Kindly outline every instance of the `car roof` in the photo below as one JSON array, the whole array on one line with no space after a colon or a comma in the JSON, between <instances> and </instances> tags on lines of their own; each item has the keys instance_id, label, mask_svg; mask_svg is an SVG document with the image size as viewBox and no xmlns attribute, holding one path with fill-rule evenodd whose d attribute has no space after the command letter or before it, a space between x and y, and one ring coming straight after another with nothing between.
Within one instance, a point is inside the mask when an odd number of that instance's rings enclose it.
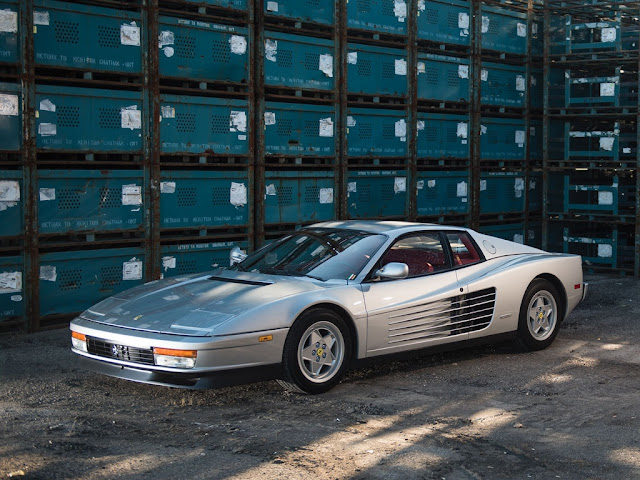
<instances>
[{"instance_id":1,"label":"car roof","mask_svg":"<svg viewBox=\"0 0 640 480\"><path fill-rule=\"evenodd\" d=\"M391 234L398 235L407 232L419 230L468 230L463 227L449 226L427 223L421 223L398 221L377 221L355 220L346 220L344 221L334 221L318 223L309 226L315 228L336 228L363 231L376 234Z\"/></svg>"}]
</instances>

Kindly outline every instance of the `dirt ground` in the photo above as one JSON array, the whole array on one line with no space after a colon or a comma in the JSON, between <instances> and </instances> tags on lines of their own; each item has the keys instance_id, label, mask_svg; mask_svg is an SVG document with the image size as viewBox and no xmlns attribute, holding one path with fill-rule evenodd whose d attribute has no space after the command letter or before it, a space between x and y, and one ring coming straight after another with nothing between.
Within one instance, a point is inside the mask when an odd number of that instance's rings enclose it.
<instances>
[{"instance_id":1,"label":"dirt ground","mask_svg":"<svg viewBox=\"0 0 640 480\"><path fill-rule=\"evenodd\" d=\"M632 278L591 276L588 299L564 323L556 342L546 351L522 354L505 345L470 349L381 364L352 371L338 387L323 396L304 396L287 393L274 382L206 391L192 391L136 384L89 373L75 367L67 329L24 336L0 336L0 478L60 479L167 478L212 479L222 478L359 479L618 479L640 478L640 282Z\"/></svg>"}]
</instances>

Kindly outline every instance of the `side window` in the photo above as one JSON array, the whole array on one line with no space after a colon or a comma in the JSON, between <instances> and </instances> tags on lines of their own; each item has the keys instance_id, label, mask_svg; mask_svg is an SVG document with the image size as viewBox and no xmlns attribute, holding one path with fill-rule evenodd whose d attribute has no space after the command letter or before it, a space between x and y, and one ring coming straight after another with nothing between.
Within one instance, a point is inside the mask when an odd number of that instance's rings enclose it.
<instances>
[{"instance_id":1,"label":"side window","mask_svg":"<svg viewBox=\"0 0 640 480\"><path fill-rule=\"evenodd\" d=\"M392 262L398 262L407 264L409 268L409 277L418 276L447 269L449 267L440 236L436 233L423 233L399 239L382 257L380 267Z\"/></svg>"},{"instance_id":2,"label":"side window","mask_svg":"<svg viewBox=\"0 0 640 480\"><path fill-rule=\"evenodd\" d=\"M451 248L452 253L455 266L467 265L480 262L482 259L476 248L467 233L461 232L457 232L453 233L447 233L447 239Z\"/></svg>"}]
</instances>

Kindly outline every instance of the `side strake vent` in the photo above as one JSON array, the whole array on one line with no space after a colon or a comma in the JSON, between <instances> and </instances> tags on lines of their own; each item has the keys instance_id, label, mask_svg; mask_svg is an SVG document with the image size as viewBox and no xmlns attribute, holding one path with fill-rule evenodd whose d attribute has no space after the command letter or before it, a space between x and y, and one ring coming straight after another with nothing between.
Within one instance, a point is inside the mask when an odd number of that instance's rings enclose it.
<instances>
[{"instance_id":1,"label":"side strake vent","mask_svg":"<svg viewBox=\"0 0 640 480\"><path fill-rule=\"evenodd\" d=\"M440 338L476 331L487 327L491 322L493 316L495 304L495 287L466 295L462 295L405 309L390 317L388 340L389 344L410 343L422 340Z\"/></svg>"}]
</instances>

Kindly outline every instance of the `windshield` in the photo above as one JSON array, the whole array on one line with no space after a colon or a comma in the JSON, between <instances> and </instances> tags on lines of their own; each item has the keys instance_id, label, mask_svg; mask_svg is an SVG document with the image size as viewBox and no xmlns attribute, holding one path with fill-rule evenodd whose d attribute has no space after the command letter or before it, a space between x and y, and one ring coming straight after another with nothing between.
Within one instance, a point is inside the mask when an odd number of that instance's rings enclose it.
<instances>
[{"instance_id":1,"label":"windshield","mask_svg":"<svg viewBox=\"0 0 640 480\"><path fill-rule=\"evenodd\" d=\"M355 278L372 256L386 240L386 236L351 230L314 228L303 230L256 251L234 267L240 270L268 274L299 276L307 276L325 281L330 279L351 280Z\"/></svg>"}]
</instances>

